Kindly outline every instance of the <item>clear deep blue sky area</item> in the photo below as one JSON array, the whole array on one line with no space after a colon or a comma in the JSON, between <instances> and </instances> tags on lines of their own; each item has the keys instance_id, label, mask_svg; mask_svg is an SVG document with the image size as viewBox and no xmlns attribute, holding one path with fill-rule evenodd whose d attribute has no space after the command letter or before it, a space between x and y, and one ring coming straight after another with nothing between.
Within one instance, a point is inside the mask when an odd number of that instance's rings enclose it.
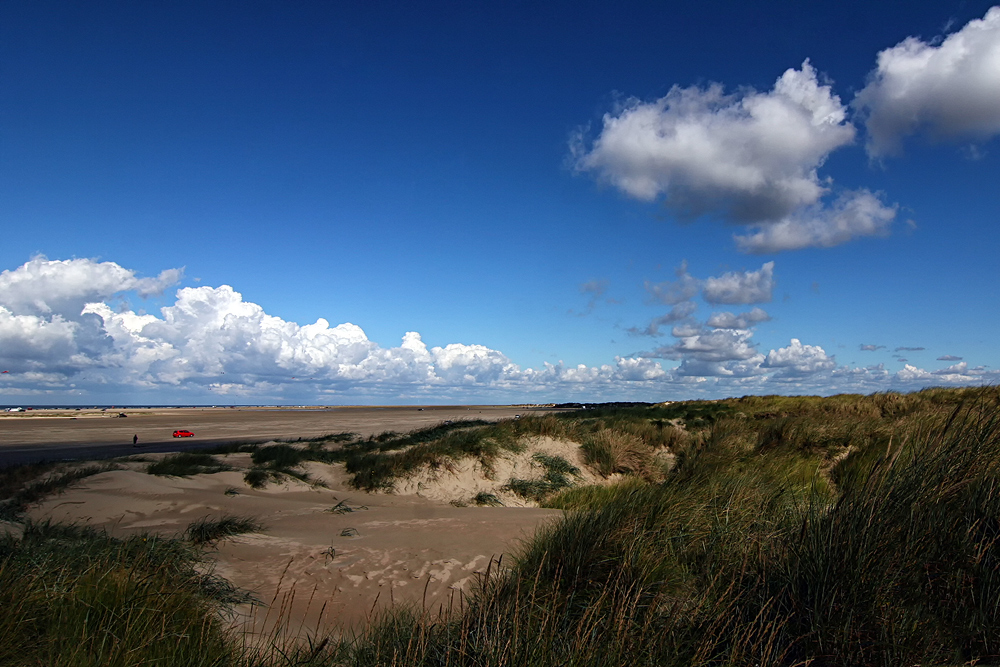
<instances>
[{"instance_id":1,"label":"clear deep blue sky area","mask_svg":"<svg viewBox=\"0 0 1000 667\"><path fill-rule=\"evenodd\" d=\"M487 403L681 399L767 393L826 394L996 383L1000 378L1000 261L1000 9L987 2L426 2L62 2L7 0L0 13L0 404L133 403Z\"/></svg>"}]
</instances>

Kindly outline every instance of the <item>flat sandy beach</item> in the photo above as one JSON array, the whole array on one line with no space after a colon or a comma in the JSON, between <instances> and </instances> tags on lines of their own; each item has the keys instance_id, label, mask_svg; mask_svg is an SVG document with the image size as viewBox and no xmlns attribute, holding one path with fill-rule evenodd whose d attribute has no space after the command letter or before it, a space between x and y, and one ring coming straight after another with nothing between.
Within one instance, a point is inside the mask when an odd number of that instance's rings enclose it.
<instances>
[{"instance_id":1,"label":"flat sandy beach","mask_svg":"<svg viewBox=\"0 0 1000 667\"><path fill-rule=\"evenodd\" d=\"M306 438L332 433L353 432L365 436L390 431L404 432L450 420L484 419L496 420L530 412L539 413L546 409L511 406L402 406L367 407L277 408L191 408L40 410L18 413L0 413L0 465L31 462L43 459L84 458L102 458L132 454L132 436L138 436L139 451L166 452L234 442L262 442L273 439ZM174 439L171 434L181 428L195 433L193 438ZM127 414L127 418L118 418L119 413Z\"/></svg>"}]
</instances>

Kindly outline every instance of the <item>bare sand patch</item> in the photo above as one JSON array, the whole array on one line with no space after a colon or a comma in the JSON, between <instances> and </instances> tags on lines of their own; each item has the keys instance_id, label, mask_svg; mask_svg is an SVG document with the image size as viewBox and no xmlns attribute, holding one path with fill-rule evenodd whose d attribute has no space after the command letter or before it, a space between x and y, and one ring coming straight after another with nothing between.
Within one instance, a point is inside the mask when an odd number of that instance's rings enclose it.
<instances>
[{"instance_id":1,"label":"bare sand patch","mask_svg":"<svg viewBox=\"0 0 1000 667\"><path fill-rule=\"evenodd\" d=\"M237 621L256 633L268 633L279 627L292 634L357 626L394 601L422 605L432 609L448 605L460 591L467 591L477 575L503 556L508 559L520 540L529 538L539 526L562 515L559 511L525 507L455 507L440 499L415 495L366 494L348 487L342 466L308 463L305 470L328 485L325 489L292 479L257 490L245 486L240 470L184 478L151 476L141 471L145 464L131 461L124 469L93 475L59 495L52 496L28 512L32 519L85 523L117 535L148 531L167 536L179 536L197 519L227 515L254 516L266 526L261 533L237 536L218 544L210 554L213 570L239 587L252 591L262 605L240 607ZM230 464L245 463L246 454L221 457ZM335 513L329 511L341 501L354 511Z\"/></svg>"},{"instance_id":2,"label":"bare sand patch","mask_svg":"<svg viewBox=\"0 0 1000 667\"><path fill-rule=\"evenodd\" d=\"M167 536L182 536L193 521L226 516L253 517L264 525L262 532L232 537L213 546L208 567L241 588L252 592L260 604L240 606L235 622L254 635L265 636L277 630L295 635L343 630L361 625L394 602L422 606L433 612L454 604L488 568L511 556L522 541L531 537L540 526L561 516L562 511L546 509L504 488L512 479L539 480L547 474L543 457L560 457L580 471L574 484L614 483L619 477L602 478L587 466L579 443L543 436L523 437L521 452L506 451L486 462L473 457L422 468L395 483L392 493L366 493L352 488L343 465L306 462L298 469L308 474L309 483L287 476L258 490L245 485L243 474L252 464L250 453L236 453L216 456L234 470L186 477L163 477L146 474L146 465L167 455L147 453L121 464L123 468L89 477L63 493L49 498L29 512L31 519L90 524L116 535L147 531ZM504 507L475 507L476 494L496 495Z\"/></svg>"},{"instance_id":3,"label":"bare sand patch","mask_svg":"<svg viewBox=\"0 0 1000 667\"><path fill-rule=\"evenodd\" d=\"M525 449L521 452L504 452L488 464L472 458L462 460L448 466L425 466L412 475L397 481L393 489L394 494L413 495L451 503L472 503L476 494L485 493L495 495L506 507L537 507L537 503L502 488L512 478L533 480L544 477L545 467L534 458L536 454L561 457L580 470L576 484L595 484L613 481L596 475L586 464L578 443L544 436L524 438Z\"/></svg>"}]
</instances>

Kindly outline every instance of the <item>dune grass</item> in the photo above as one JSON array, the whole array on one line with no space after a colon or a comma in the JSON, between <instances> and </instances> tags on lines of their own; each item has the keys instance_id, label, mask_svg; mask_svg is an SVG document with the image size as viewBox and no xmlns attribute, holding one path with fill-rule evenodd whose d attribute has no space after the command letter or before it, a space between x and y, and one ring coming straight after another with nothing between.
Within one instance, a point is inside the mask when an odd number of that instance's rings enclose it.
<instances>
[{"instance_id":1,"label":"dune grass","mask_svg":"<svg viewBox=\"0 0 1000 667\"><path fill-rule=\"evenodd\" d=\"M540 531L510 562L494 563L467 595L456 595L449 608L393 607L357 633L259 649L219 631L216 611L233 593L212 589L191 567L198 554L191 543L153 539L154 547L131 538L120 542L76 528L27 526L23 541L9 536L0 541L0 637L14 637L14 644L0 646L0 664L352 665L479 666L522 665L808 666L985 665L1000 661L1000 390L990 388L834 397L761 397L572 413L528 424L499 424L478 440L455 427L394 449L406 436L375 437L335 456L403 455L426 444L438 457L481 455L532 431L579 439L608 430L635 436L652 449L669 440L677 463L659 482L632 473L610 486L563 489L545 503L568 510L561 520ZM448 448L436 444L442 438L460 437Z\"/></svg>"},{"instance_id":2,"label":"dune grass","mask_svg":"<svg viewBox=\"0 0 1000 667\"><path fill-rule=\"evenodd\" d=\"M244 474L244 480L247 485L257 489L263 488L270 482L280 482L288 476L310 484L316 484L306 473L299 469L304 462L313 460L328 461L328 452L316 445L314 440L312 446L304 448L296 447L286 443L262 446L254 449L251 455L253 467Z\"/></svg>"},{"instance_id":3,"label":"dune grass","mask_svg":"<svg viewBox=\"0 0 1000 667\"><path fill-rule=\"evenodd\" d=\"M349 664L360 665L819 665L995 664L1000 657L1000 458L1000 399L995 389L922 395L731 401L721 418L703 419L701 431L678 456L679 464L661 485L634 479L612 487L571 489L553 498L553 503L574 508L561 522L537 535L509 568L484 578L462 608L441 618L427 610L403 610L385 618L356 641Z\"/></svg>"},{"instance_id":4,"label":"dune grass","mask_svg":"<svg viewBox=\"0 0 1000 667\"><path fill-rule=\"evenodd\" d=\"M640 478L628 477L615 484L587 485L565 489L548 497L541 503L542 507L554 509L571 510L593 509L618 501L622 495L646 487L647 483Z\"/></svg>"},{"instance_id":5,"label":"dune grass","mask_svg":"<svg viewBox=\"0 0 1000 667\"><path fill-rule=\"evenodd\" d=\"M502 501L494 494L484 491L476 494L472 499L472 503L478 506L487 506L498 507L503 506Z\"/></svg>"},{"instance_id":6,"label":"dune grass","mask_svg":"<svg viewBox=\"0 0 1000 667\"><path fill-rule=\"evenodd\" d=\"M199 474L210 474L223 471L231 470L231 467L218 460L215 456L204 452L181 452L166 456L162 460L150 464L146 469L147 474L162 476L184 477Z\"/></svg>"},{"instance_id":7,"label":"dune grass","mask_svg":"<svg viewBox=\"0 0 1000 667\"><path fill-rule=\"evenodd\" d=\"M349 504L347 500L342 500L326 511L333 514L345 514L360 511L368 510L368 506L358 505L353 506Z\"/></svg>"},{"instance_id":8,"label":"dune grass","mask_svg":"<svg viewBox=\"0 0 1000 667\"><path fill-rule=\"evenodd\" d=\"M0 500L7 500L40 477L53 470L58 465L54 462L43 462L20 465L13 465L0 467Z\"/></svg>"},{"instance_id":9,"label":"dune grass","mask_svg":"<svg viewBox=\"0 0 1000 667\"><path fill-rule=\"evenodd\" d=\"M216 614L218 607L245 599L223 580L199 574L194 566L200 559L198 551L182 542L139 534L120 541L85 527L27 522L21 538L0 534L0 651L0 664L11 667L45 665L130 667L134 665L170 665L213 666L232 664L237 655Z\"/></svg>"},{"instance_id":10,"label":"dune grass","mask_svg":"<svg viewBox=\"0 0 1000 667\"><path fill-rule=\"evenodd\" d=\"M240 517L226 514L218 518L207 517L197 520L190 525L185 533L186 538L193 544L198 545L214 544L231 536L262 531L265 527L258 520L252 517Z\"/></svg>"},{"instance_id":11,"label":"dune grass","mask_svg":"<svg viewBox=\"0 0 1000 667\"><path fill-rule=\"evenodd\" d=\"M224 471L233 469L219 460L214 456L249 452L254 466L244 474L244 482L252 488L261 489L271 482L280 482L289 476L314 485L307 474L298 469L306 461L334 462L337 458L326 447L355 440L358 434L347 432L337 432L306 439L300 438L284 440L270 445L262 445L258 443L228 443L168 456L162 461L149 467L147 471L153 474L180 476Z\"/></svg>"},{"instance_id":12,"label":"dune grass","mask_svg":"<svg viewBox=\"0 0 1000 667\"><path fill-rule=\"evenodd\" d=\"M615 473L651 475L652 447L636 435L617 429L602 428L586 437L581 448L587 463L603 476L607 477Z\"/></svg>"},{"instance_id":13,"label":"dune grass","mask_svg":"<svg viewBox=\"0 0 1000 667\"><path fill-rule=\"evenodd\" d=\"M580 479L580 470L561 456L553 456L537 453L532 458L534 462L544 470L544 474L541 478L531 479L511 478L501 489L512 492L528 500L540 501L545 497L574 485L576 479Z\"/></svg>"},{"instance_id":14,"label":"dune grass","mask_svg":"<svg viewBox=\"0 0 1000 667\"><path fill-rule=\"evenodd\" d=\"M656 450L680 445L687 438L683 431L669 423L677 411L665 413L658 409L640 408L641 416L625 411L596 411L563 415L527 415L519 419L484 422L480 420L460 421L403 434L387 433L346 444L341 448L328 453L328 462L344 462L354 487L366 491L382 491L391 489L397 480L425 467L432 469L448 467L463 459L474 458L489 472L498 456L525 451L524 439L535 435L583 442L595 432L611 433L635 443L636 454L626 461L628 454L618 453L624 467L652 468L647 460ZM566 486L560 482L550 483L547 492L537 483L530 490L523 480L512 480L515 487L531 497L548 494ZM698 415L711 413L710 408L695 409Z\"/></svg>"},{"instance_id":15,"label":"dune grass","mask_svg":"<svg viewBox=\"0 0 1000 667\"><path fill-rule=\"evenodd\" d=\"M439 425L405 434L386 433L345 445L339 450L330 452L330 461L344 461L347 472L352 475L351 484L356 488L367 491L390 490L395 481L425 466L435 469L465 458L477 458L487 466L503 451L519 451L523 448L516 432L504 423L499 424L477 420L468 420Z\"/></svg>"}]
</instances>

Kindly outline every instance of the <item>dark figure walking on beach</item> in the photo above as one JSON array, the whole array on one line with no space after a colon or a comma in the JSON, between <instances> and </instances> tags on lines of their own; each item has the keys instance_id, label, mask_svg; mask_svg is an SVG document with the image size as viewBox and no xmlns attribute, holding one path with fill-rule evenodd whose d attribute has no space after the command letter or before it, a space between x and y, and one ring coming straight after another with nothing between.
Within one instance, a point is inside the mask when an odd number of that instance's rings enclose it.
<instances>
[{"instance_id":1,"label":"dark figure walking on beach","mask_svg":"<svg viewBox=\"0 0 1000 667\"><path fill-rule=\"evenodd\" d=\"M138 437L136 433L133 437L133 446L136 447L137 445Z\"/></svg>"}]
</instances>

